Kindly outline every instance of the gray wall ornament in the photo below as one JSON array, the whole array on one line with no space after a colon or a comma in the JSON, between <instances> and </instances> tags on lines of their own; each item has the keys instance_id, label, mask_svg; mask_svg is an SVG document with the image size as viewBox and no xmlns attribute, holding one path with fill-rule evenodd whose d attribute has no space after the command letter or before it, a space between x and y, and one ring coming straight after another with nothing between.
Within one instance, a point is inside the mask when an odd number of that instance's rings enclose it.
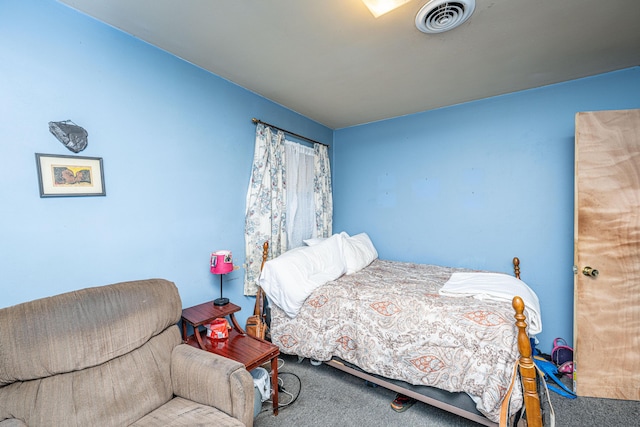
<instances>
[{"instance_id":1,"label":"gray wall ornament","mask_svg":"<svg viewBox=\"0 0 640 427\"><path fill-rule=\"evenodd\" d=\"M55 122L49 122L49 130L58 140L70 150L75 153L77 153L85 149L88 144L88 132L82 127L77 125L70 120Z\"/></svg>"}]
</instances>

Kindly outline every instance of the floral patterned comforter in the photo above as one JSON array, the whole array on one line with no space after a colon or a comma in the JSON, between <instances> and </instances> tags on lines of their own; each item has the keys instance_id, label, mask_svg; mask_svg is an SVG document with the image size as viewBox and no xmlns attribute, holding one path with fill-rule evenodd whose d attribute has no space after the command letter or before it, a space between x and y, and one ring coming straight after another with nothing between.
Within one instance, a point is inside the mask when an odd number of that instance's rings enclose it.
<instances>
[{"instance_id":1,"label":"floral patterned comforter","mask_svg":"<svg viewBox=\"0 0 640 427\"><path fill-rule=\"evenodd\" d=\"M307 299L296 317L290 318L276 306L271 307L271 339L282 352L323 361L338 357L368 372L418 385L427 385L453 392L466 392L475 401L477 409L490 420L498 422L500 406L511 381L514 365L518 357L517 338L513 309L509 303L463 298L443 297L438 292L454 271L470 271L437 266L380 260L375 260L372 264L355 274L343 276L316 289ZM522 406L522 395L519 387L515 387L511 407L513 412Z\"/></svg>"}]
</instances>

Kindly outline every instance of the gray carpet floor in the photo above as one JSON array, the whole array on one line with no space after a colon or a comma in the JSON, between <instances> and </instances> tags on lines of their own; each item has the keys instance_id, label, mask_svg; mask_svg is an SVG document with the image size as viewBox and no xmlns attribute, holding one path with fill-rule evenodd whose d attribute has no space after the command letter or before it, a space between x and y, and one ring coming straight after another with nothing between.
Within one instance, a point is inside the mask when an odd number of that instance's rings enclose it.
<instances>
[{"instance_id":1,"label":"gray carpet floor","mask_svg":"<svg viewBox=\"0 0 640 427\"><path fill-rule=\"evenodd\" d=\"M279 394L280 404L285 405L293 400L289 405L280 408L279 415L274 416L271 409L271 402L264 403L260 414L255 418L254 427L353 426L367 427L376 426L428 426L433 427L448 426L478 426L479 424L428 405L418 402L403 413L397 413L390 408L390 403L395 397L395 392L379 387L368 386L363 380L326 365L312 366L307 358L299 364L296 357L281 354L281 365L279 371L285 392ZM551 398L556 416L556 426L561 427L640 426L640 402L579 397L575 399L568 399L551 392ZM287 393L297 396L294 401Z\"/></svg>"}]
</instances>

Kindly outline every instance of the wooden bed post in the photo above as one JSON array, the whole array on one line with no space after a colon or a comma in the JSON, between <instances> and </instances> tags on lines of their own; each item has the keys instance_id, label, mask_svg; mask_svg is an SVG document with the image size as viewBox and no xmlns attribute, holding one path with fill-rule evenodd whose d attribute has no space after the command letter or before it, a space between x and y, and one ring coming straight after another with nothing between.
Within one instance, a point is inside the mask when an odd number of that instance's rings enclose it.
<instances>
[{"instance_id":1,"label":"wooden bed post","mask_svg":"<svg viewBox=\"0 0 640 427\"><path fill-rule=\"evenodd\" d=\"M520 266L519 268L520 261L518 257L515 257L513 258L514 274L517 279L520 279Z\"/></svg>"},{"instance_id":2,"label":"wooden bed post","mask_svg":"<svg viewBox=\"0 0 640 427\"><path fill-rule=\"evenodd\" d=\"M532 356L531 346L526 329L527 325L525 321L524 309L525 307L524 302L521 297L517 296L513 298L512 305L515 311L516 326L518 327L518 347L520 355L519 366L523 388L523 395L528 427L542 427L542 421L540 401L537 389L537 374L535 365ZM516 264L514 258L514 265Z\"/></svg>"},{"instance_id":3,"label":"wooden bed post","mask_svg":"<svg viewBox=\"0 0 640 427\"><path fill-rule=\"evenodd\" d=\"M266 261L268 257L268 253L269 243L270 242L266 241L263 244L262 262L260 270L261 272L263 268Z\"/></svg>"}]
</instances>

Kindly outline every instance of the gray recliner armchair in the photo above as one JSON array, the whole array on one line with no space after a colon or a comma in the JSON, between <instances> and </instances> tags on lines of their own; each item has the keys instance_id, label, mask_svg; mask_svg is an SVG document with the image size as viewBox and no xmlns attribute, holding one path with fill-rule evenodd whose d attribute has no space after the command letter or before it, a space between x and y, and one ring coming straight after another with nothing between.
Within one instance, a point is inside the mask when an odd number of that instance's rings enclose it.
<instances>
[{"instance_id":1,"label":"gray recliner armchair","mask_svg":"<svg viewBox=\"0 0 640 427\"><path fill-rule=\"evenodd\" d=\"M183 344L177 323L181 316L181 302L176 285L161 278L84 289L0 309L0 427L15 426L185 426L204 425L227 426L253 426L254 389L252 376L242 364Z\"/></svg>"}]
</instances>

